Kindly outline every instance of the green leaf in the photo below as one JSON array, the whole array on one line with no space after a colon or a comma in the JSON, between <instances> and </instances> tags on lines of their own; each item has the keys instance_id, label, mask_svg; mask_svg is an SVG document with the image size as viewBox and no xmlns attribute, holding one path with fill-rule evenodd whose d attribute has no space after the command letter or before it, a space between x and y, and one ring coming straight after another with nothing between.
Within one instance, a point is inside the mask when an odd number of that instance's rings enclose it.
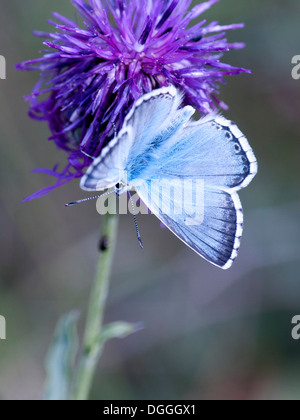
<instances>
[{"instance_id":1,"label":"green leaf","mask_svg":"<svg viewBox=\"0 0 300 420\"><path fill-rule=\"evenodd\" d=\"M125 322L116 322L105 326L103 328L100 335L100 345L102 346L108 341L111 339L118 338L122 339L144 328L142 324L132 324Z\"/></svg>"},{"instance_id":2,"label":"green leaf","mask_svg":"<svg viewBox=\"0 0 300 420\"><path fill-rule=\"evenodd\" d=\"M46 369L47 375L45 396L44 400L67 400L70 398L72 375L74 368L75 360L78 348L77 323L79 316L78 312L74 311L60 319L56 329L53 342L46 359Z\"/></svg>"}]
</instances>

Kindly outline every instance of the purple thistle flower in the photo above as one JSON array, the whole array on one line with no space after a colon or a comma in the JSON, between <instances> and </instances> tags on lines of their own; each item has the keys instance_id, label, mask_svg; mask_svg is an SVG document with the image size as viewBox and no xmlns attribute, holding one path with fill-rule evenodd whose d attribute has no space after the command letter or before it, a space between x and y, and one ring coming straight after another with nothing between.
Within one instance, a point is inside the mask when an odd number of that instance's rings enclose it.
<instances>
[{"instance_id":1,"label":"purple thistle flower","mask_svg":"<svg viewBox=\"0 0 300 420\"><path fill-rule=\"evenodd\" d=\"M223 81L224 75L231 75L249 71L222 63L220 59L225 51L243 48L244 44L238 43L229 44L224 37L226 30L242 28L244 24L234 24L222 27L216 21L208 24L203 20L190 28L190 22L198 17L219 0L211 0L197 5L189 11L192 0L72 0L84 22L84 28L57 13L53 15L59 23L48 21L56 28L57 32L49 33L36 32L35 35L48 39L44 43L51 50L46 50L41 58L25 62L16 67L21 70L40 70L41 78L27 99L30 103L29 115L34 119L48 121L52 135L49 139L54 141L58 147L68 152L68 163L63 171L59 173L57 165L53 170L39 170L58 178L57 184L33 195L29 199L36 198L73 179L81 177L92 161L91 157L97 157L103 148L121 127L125 117L135 101L144 94L154 89L171 84L181 89L184 94L184 104L189 104L197 108L202 114L206 114L220 107L227 108L217 97L219 84Z\"/></svg>"}]
</instances>

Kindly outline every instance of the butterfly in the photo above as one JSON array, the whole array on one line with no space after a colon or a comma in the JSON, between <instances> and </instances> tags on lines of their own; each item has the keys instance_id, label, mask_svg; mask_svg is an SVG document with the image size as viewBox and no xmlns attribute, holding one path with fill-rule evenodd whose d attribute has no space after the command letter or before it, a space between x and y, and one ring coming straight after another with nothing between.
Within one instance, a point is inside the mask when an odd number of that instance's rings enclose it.
<instances>
[{"instance_id":1,"label":"butterfly","mask_svg":"<svg viewBox=\"0 0 300 420\"><path fill-rule=\"evenodd\" d=\"M183 99L180 91L173 86L155 90L139 99L125 118L124 125L116 137L103 149L99 158L95 159L81 180L80 187L87 191L99 191L114 187L119 195L134 188L143 202L160 221L193 250L212 264L224 269L229 269L238 255L243 229L243 212L241 203L237 192L248 185L257 173L257 161L248 141L236 125L217 114L211 114L197 121L191 119L196 110L190 106L182 106ZM158 183L162 180L166 183L183 185L183 191L175 193L170 191L165 193ZM195 195L199 193L204 211L193 220L192 216L195 212ZM161 211L165 204L169 205L170 211Z\"/></svg>"}]
</instances>

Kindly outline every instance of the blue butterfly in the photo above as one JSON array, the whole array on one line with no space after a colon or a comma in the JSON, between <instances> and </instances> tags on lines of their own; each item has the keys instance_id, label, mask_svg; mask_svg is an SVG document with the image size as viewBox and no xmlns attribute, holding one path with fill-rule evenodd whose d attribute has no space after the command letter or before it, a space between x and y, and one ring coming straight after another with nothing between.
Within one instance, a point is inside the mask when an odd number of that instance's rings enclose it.
<instances>
[{"instance_id":1,"label":"blue butterfly","mask_svg":"<svg viewBox=\"0 0 300 420\"><path fill-rule=\"evenodd\" d=\"M117 186L117 193L123 193L134 188L147 207L179 238L197 253L213 264L224 269L229 269L238 255L243 229L243 211L237 191L248 185L257 173L257 162L249 143L236 125L220 116L213 114L197 121L190 120L196 109L189 106L181 107L182 95L174 86L154 90L137 101L127 116L120 132L108 145L88 169L80 184L82 189L88 191L98 191ZM182 194L171 192L164 194L157 181L181 182L185 189ZM196 180L201 180L201 191L197 191L202 198L203 214L198 215L194 221L191 215L195 214L195 185ZM161 211L165 204L169 205L170 211ZM184 210L180 208L183 202Z\"/></svg>"}]
</instances>

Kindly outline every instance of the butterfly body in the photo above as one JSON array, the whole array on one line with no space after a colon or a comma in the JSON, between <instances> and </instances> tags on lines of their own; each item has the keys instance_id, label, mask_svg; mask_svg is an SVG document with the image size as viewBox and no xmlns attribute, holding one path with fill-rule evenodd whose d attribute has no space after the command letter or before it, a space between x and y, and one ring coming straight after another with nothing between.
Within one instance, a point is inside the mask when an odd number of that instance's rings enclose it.
<instances>
[{"instance_id":1,"label":"butterfly body","mask_svg":"<svg viewBox=\"0 0 300 420\"><path fill-rule=\"evenodd\" d=\"M214 114L197 121L191 120L195 110L189 106L181 108L182 98L179 92L172 86L154 91L142 97L134 106L126 118L122 129L116 138L112 140L90 167L81 181L81 188L90 191L100 191L120 184L119 193L135 188L142 200L150 209L169 229L198 254L217 266L226 269L230 267L237 256L243 229L243 213L237 191L249 184L257 172L257 163L249 143L236 125L222 117Z\"/></svg>"}]
</instances>

